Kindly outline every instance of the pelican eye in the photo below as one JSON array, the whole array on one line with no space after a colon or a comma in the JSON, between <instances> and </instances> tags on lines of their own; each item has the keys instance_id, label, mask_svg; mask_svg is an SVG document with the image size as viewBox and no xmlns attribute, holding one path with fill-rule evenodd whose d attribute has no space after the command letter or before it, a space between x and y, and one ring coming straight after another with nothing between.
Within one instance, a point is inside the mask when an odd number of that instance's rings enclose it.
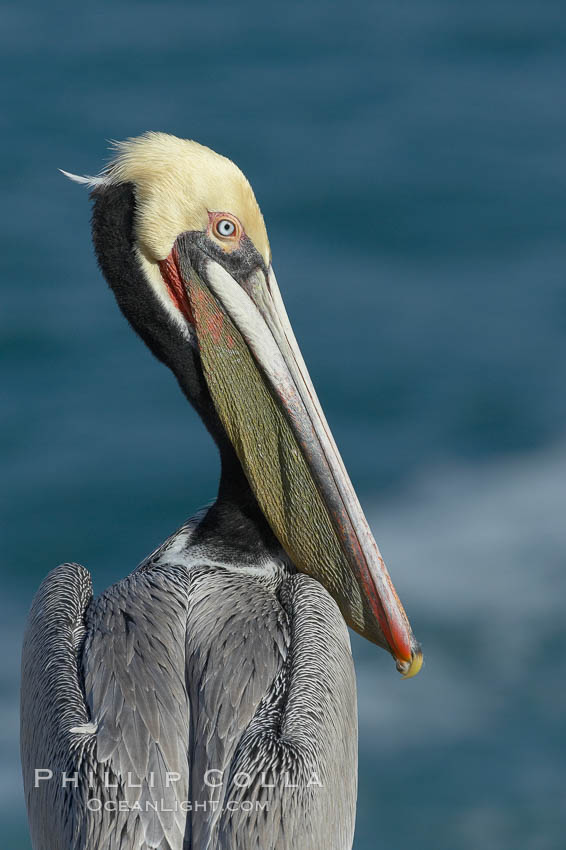
<instances>
[{"instance_id":1,"label":"pelican eye","mask_svg":"<svg viewBox=\"0 0 566 850\"><path fill-rule=\"evenodd\" d=\"M215 226L217 233L222 237L228 237L232 236L235 232L236 228L234 222L226 218L223 218L218 221Z\"/></svg>"}]
</instances>

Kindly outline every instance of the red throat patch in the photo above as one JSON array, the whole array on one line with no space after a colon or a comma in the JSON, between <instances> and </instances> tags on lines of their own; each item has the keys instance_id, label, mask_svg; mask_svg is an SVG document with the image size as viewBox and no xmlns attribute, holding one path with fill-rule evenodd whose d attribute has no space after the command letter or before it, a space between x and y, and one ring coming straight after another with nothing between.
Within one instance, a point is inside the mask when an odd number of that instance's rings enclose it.
<instances>
[{"instance_id":1,"label":"red throat patch","mask_svg":"<svg viewBox=\"0 0 566 850\"><path fill-rule=\"evenodd\" d=\"M223 341L227 348L232 349L234 345L234 341L228 329L224 327L224 315L213 300L213 308L200 289L194 290L189 280L190 294L188 293L179 271L176 251L174 247L170 254L165 260L159 261L159 268L172 302L190 324L209 334L216 345ZM191 298L195 300L191 305Z\"/></svg>"},{"instance_id":2,"label":"red throat patch","mask_svg":"<svg viewBox=\"0 0 566 850\"><path fill-rule=\"evenodd\" d=\"M174 248L166 259L159 261L159 266L162 277L166 285L172 301L178 309L190 324L194 325L195 322L188 296L180 275Z\"/></svg>"}]
</instances>

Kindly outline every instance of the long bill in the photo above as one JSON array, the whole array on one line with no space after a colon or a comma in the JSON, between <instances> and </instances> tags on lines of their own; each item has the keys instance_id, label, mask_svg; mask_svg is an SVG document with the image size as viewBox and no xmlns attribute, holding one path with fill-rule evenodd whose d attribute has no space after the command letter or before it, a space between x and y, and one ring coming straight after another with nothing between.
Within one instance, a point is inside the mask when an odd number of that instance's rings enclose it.
<instances>
[{"instance_id":1,"label":"long bill","mask_svg":"<svg viewBox=\"0 0 566 850\"><path fill-rule=\"evenodd\" d=\"M217 411L261 509L273 531L297 568L321 582L338 604L347 623L361 635L391 652L405 678L416 675L422 666L422 654L362 510L327 423L293 333L271 267L267 277L258 270L241 285L221 265L209 258L200 267L200 277L195 271L180 236L169 259L162 264L162 274L176 277L176 290L181 285L186 295L185 313L194 325L203 371Z\"/></svg>"}]
</instances>

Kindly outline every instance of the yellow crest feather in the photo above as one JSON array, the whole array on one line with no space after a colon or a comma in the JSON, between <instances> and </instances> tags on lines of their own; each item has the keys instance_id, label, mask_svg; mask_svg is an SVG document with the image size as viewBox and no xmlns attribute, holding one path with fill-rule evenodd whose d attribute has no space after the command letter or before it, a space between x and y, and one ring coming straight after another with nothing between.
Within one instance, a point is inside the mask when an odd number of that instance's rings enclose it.
<instances>
[{"instance_id":1,"label":"yellow crest feather","mask_svg":"<svg viewBox=\"0 0 566 850\"><path fill-rule=\"evenodd\" d=\"M270 261L270 250L264 220L249 182L237 166L229 159L194 141L186 140L160 132L148 132L139 137L114 144L118 153L103 174L103 182L132 182L135 187L137 204L136 233L139 252L148 262L154 263L167 257L177 236L187 230L205 230L208 224L208 212L218 211L229 212L238 217L249 237L268 266Z\"/></svg>"}]
</instances>

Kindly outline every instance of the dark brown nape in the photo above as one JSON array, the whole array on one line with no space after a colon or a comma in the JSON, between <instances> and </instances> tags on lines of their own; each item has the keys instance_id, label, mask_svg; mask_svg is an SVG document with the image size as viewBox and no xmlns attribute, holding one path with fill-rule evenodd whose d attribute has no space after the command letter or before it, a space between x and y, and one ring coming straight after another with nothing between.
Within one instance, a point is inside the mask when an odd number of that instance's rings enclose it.
<instances>
[{"instance_id":1,"label":"dark brown nape","mask_svg":"<svg viewBox=\"0 0 566 850\"><path fill-rule=\"evenodd\" d=\"M120 309L130 324L156 357L173 371L184 393L201 417L217 443L223 442L226 438L217 416L202 372L198 350L183 337L154 292L141 267L136 253L134 226L136 203L134 188L131 183L98 187L93 191L92 234L95 251L101 271L113 291Z\"/></svg>"}]
</instances>

